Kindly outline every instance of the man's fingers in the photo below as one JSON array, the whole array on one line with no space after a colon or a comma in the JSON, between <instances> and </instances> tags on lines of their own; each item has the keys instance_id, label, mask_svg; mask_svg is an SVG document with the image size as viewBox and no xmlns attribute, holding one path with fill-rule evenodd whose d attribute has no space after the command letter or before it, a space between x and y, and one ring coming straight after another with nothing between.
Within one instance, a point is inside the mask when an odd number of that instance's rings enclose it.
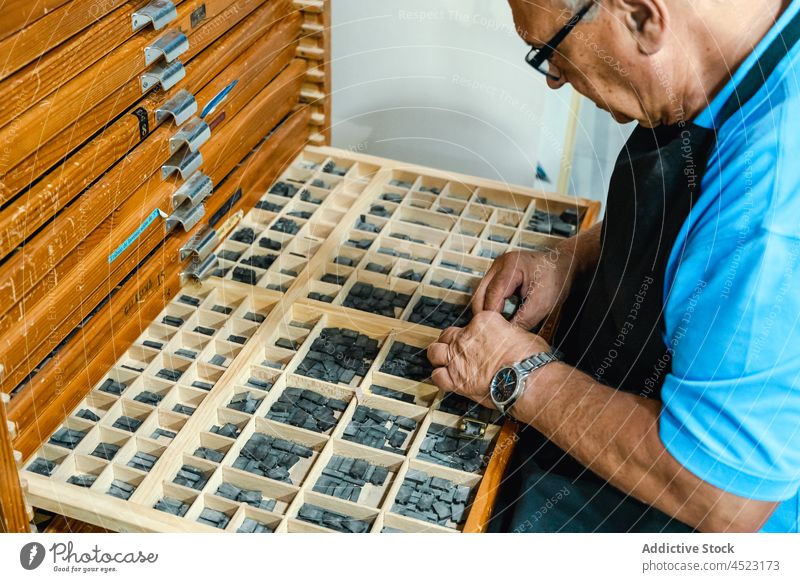
<instances>
[{"instance_id":1,"label":"man's fingers","mask_svg":"<svg viewBox=\"0 0 800 582\"><path fill-rule=\"evenodd\" d=\"M502 312L506 299L514 294L516 290L522 283L522 273L518 270L507 269L507 271L494 277L487 289L484 301L484 311Z\"/></svg>"},{"instance_id":2,"label":"man's fingers","mask_svg":"<svg viewBox=\"0 0 800 582\"><path fill-rule=\"evenodd\" d=\"M513 324L525 330L529 330L539 323L543 318L543 314L541 314L534 303L533 298L529 297L524 300L515 314L510 321Z\"/></svg>"},{"instance_id":3,"label":"man's fingers","mask_svg":"<svg viewBox=\"0 0 800 582\"><path fill-rule=\"evenodd\" d=\"M430 345L427 350L427 357L431 364L436 367L447 367L450 358L449 353L449 346L444 343L437 342Z\"/></svg>"},{"instance_id":4,"label":"man's fingers","mask_svg":"<svg viewBox=\"0 0 800 582\"><path fill-rule=\"evenodd\" d=\"M484 302L487 289L495 275L495 269L491 267L479 284L472 298L471 304L473 315L484 311Z\"/></svg>"},{"instance_id":5,"label":"man's fingers","mask_svg":"<svg viewBox=\"0 0 800 582\"><path fill-rule=\"evenodd\" d=\"M454 391L456 386L449 372L447 367L440 367L433 370L431 377L433 383L440 388L447 391Z\"/></svg>"},{"instance_id":6,"label":"man's fingers","mask_svg":"<svg viewBox=\"0 0 800 582\"><path fill-rule=\"evenodd\" d=\"M454 327L448 327L441 333L439 337L438 342L445 344L452 344L462 329Z\"/></svg>"}]
</instances>

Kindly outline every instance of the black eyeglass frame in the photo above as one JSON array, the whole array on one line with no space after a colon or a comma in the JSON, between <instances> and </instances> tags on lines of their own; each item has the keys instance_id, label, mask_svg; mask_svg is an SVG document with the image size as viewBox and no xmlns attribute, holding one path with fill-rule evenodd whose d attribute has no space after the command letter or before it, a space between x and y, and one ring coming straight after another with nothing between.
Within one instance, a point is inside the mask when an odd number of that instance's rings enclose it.
<instances>
[{"instance_id":1,"label":"black eyeglass frame","mask_svg":"<svg viewBox=\"0 0 800 582\"><path fill-rule=\"evenodd\" d=\"M596 4L597 0L591 0L588 4L570 18L568 22L549 40L545 44L542 48L532 47L525 58L526 62L537 71L549 78L557 81L561 77L552 74L540 67L551 58L555 52L557 47Z\"/></svg>"}]
</instances>

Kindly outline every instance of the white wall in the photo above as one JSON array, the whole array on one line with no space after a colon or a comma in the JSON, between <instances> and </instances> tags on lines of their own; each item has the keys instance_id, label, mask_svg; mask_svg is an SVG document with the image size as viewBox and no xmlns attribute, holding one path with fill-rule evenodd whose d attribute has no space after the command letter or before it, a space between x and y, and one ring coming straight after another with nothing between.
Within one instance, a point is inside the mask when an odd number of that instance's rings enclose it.
<instances>
[{"instance_id":1,"label":"white wall","mask_svg":"<svg viewBox=\"0 0 800 582\"><path fill-rule=\"evenodd\" d=\"M525 63L526 44L517 37L508 5L505 1L451 0L360 0L332 0L333 14L333 142L335 146L515 183L555 190L560 171L572 89L548 90L543 78ZM619 134L606 114L587 102L582 108L574 165L582 175L571 184L572 192L603 200L610 166L618 150ZM540 162L552 180L551 186L535 182L535 167Z\"/></svg>"}]
</instances>

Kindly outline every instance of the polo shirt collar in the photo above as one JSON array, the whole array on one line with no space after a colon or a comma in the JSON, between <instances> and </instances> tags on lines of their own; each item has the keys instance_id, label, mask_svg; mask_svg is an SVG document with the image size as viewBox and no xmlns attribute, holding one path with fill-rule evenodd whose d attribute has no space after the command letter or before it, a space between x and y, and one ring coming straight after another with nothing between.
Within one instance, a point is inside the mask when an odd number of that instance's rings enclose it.
<instances>
[{"instance_id":1,"label":"polo shirt collar","mask_svg":"<svg viewBox=\"0 0 800 582\"><path fill-rule=\"evenodd\" d=\"M787 7L773 26L750 54L733 74L730 80L693 122L696 125L710 129L719 126L719 116L723 108L736 89L742 82L745 77L754 67L770 45L775 39L786 27L791 20L800 10L800 0L793 0L791 4Z\"/></svg>"}]
</instances>

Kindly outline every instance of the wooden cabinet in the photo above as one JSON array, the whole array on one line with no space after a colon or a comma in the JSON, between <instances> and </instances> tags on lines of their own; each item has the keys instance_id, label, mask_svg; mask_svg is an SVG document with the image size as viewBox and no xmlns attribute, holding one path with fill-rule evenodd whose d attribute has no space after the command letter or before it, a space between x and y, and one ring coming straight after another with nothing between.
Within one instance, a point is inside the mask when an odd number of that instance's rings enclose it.
<instances>
[{"instance_id":1,"label":"wooden cabinet","mask_svg":"<svg viewBox=\"0 0 800 582\"><path fill-rule=\"evenodd\" d=\"M316 531L340 523L370 530L481 531L490 512L502 472L514 442L514 429L441 393L423 377L406 378L393 363L425 348L449 317L460 315L492 257L511 249L545 247L557 240L541 223L576 231L596 220L597 204L325 147L330 135L329 1L209 0L91 3L91 19L82 0L54 3L52 13L32 15L20 3L18 18L4 19L0 42L10 56L0 72L0 293L0 366L7 421L0 426L3 480L22 487L3 487L0 499L5 529L26 530L31 504L114 531L233 531L255 527L278 531ZM470 495L463 513L429 521L398 501L421 472ZM262 439L292 442L310 455L296 460L288 480L246 463L253 447ZM413 427L398 448L352 441L352 432L366 409ZM345 499L317 485L346 458L364 462L388 476L379 484L363 483ZM373 354L356 367L320 358L318 347L333 330L374 346ZM483 455L476 465L448 463L432 444L441 436ZM297 420L316 411L327 418L322 399L331 399L335 421L319 432ZM323 407L288 418L270 411L294 407L299 393L308 396L299 407ZM61 15L59 34L42 34L48 21ZM478 441L463 440L478 430Z\"/></svg>"}]
</instances>

